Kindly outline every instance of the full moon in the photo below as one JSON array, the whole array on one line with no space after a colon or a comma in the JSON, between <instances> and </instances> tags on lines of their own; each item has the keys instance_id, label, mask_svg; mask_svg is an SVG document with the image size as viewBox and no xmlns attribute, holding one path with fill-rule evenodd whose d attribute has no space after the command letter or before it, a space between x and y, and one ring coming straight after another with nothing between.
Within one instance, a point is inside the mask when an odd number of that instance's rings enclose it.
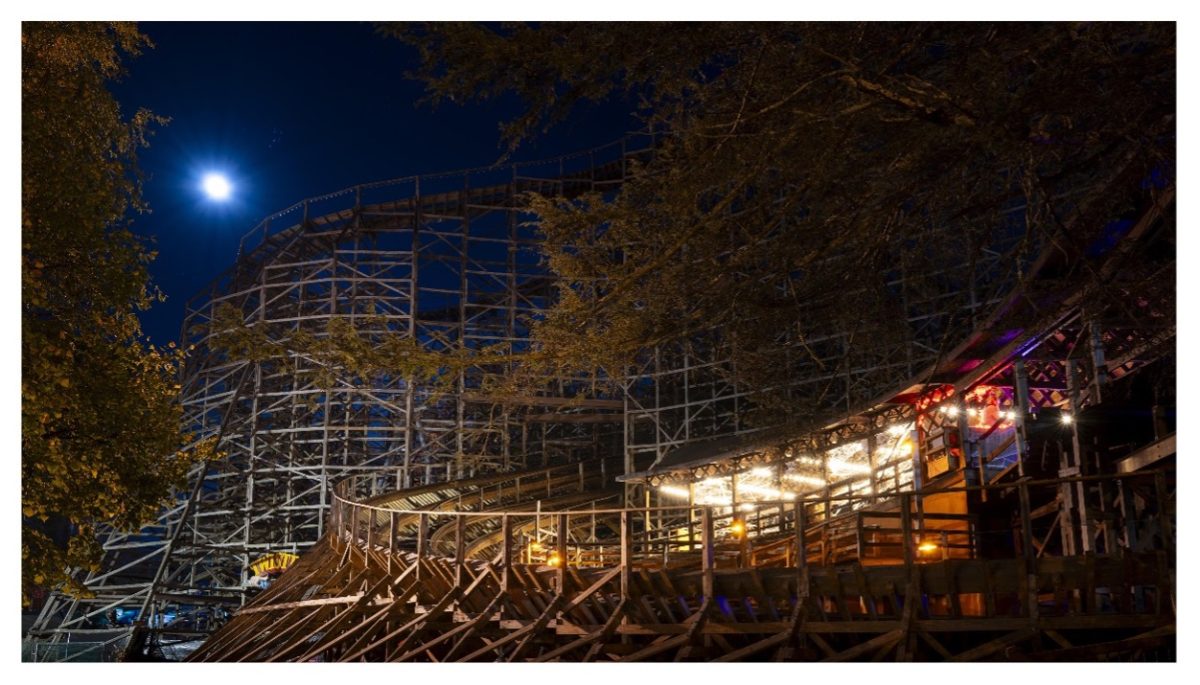
<instances>
[{"instance_id":1,"label":"full moon","mask_svg":"<svg viewBox=\"0 0 1200 685\"><path fill-rule=\"evenodd\" d=\"M211 199L218 200L224 200L228 198L231 192L231 184L225 176L217 173L210 173L205 175L202 181L202 186L204 191Z\"/></svg>"}]
</instances>

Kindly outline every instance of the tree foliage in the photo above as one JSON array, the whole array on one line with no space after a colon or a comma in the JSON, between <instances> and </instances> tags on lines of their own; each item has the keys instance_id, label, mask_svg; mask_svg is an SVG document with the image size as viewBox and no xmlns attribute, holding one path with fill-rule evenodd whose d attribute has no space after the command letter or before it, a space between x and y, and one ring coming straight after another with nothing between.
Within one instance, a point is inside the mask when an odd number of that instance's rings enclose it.
<instances>
[{"instance_id":1,"label":"tree foliage","mask_svg":"<svg viewBox=\"0 0 1200 685\"><path fill-rule=\"evenodd\" d=\"M617 96L636 102L648 129L663 133L655 155L618 194L572 199L532 198L550 269L566 283L561 300L536 327L541 363L560 370L590 368L618 374L649 346L684 340L702 331L722 330L741 383L779 388L792 360L806 355L832 378L868 362L871 352L915 334L904 327L897 272L935 274L951 263L971 263L1002 250L1003 262L1018 273L1039 245L1055 243L1073 269L1063 278L1088 278L1085 252L1100 225L1133 209L1148 178L1174 175L1175 33L1173 24L790 23L547 23L534 25L406 24L380 27L419 48L423 65L414 75L427 83L431 100L470 101L515 92L527 108L501 129L511 148L570 115L576 106ZM784 413L807 412L793 394L760 395L760 405ZM809 345L835 331L850 332L835 360ZM968 297L966 281L933 284L950 303ZM942 326L943 346L969 331L974 321L961 319ZM809 397L816 413L824 390ZM1018 240L1006 245L999 237L1017 232Z\"/></svg>"},{"instance_id":2,"label":"tree foliage","mask_svg":"<svg viewBox=\"0 0 1200 685\"><path fill-rule=\"evenodd\" d=\"M122 56L137 54L149 42L132 24L26 23L22 25L22 595L26 603L33 587L63 586L74 593L85 591L70 570L99 568L98 528L135 529L154 518L172 486L180 485L190 463L202 453L183 450L176 377L183 354L173 343L160 350L143 342L137 314L162 296L150 285L147 267L156 254L130 228L130 213L144 210L135 158L153 124L165 121L142 109L126 120L105 84L120 75Z\"/></svg>"},{"instance_id":3,"label":"tree foliage","mask_svg":"<svg viewBox=\"0 0 1200 685\"><path fill-rule=\"evenodd\" d=\"M500 128L510 150L569 116L579 106L616 97L631 102L657 140L653 156L629 161L634 173L618 191L573 197L529 196L547 266L560 283L558 301L532 324L532 347L433 353L412 343L380 341L339 323L312 339L240 326L233 315L219 326L244 356L298 351L353 374L394 371L429 379L467 366L520 361L492 379L492 390L503 393L552 377L622 378L646 358L646 350L701 349L701 356L728 360L718 371L755 392L753 422L818 421L870 398L888 379L854 384L863 369L905 368L894 351L921 348L937 356L962 340L990 310L988 284L1035 286L1024 271L1049 244L1065 264L1056 281L1087 289L1089 301L1106 302L1131 279L1170 281L1170 275L1126 262L1124 281L1097 279L1087 255L1103 225L1136 209L1150 186L1174 177L1175 35L1173 24L797 23L558 23L504 24L386 24L379 30L416 46L430 102L483 100L515 92L526 108ZM814 380L799 394L793 380Z\"/></svg>"}]
</instances>

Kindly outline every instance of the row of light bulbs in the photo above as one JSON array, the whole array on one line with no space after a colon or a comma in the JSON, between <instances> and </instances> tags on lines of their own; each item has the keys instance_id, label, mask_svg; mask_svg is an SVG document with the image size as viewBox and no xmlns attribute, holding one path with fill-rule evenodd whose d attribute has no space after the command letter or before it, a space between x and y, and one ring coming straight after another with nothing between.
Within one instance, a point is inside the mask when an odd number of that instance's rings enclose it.
<instances>
[{"instance_id":1,"label":"row of light bulbs","mask_svg":"<svg viewBox=\"0 0 1200 685\"><path fill-rule=\"evenodd\" d=\"M949 417L956 417L960 409L956 406L944 406L939 409L939 412ZM998 413L1002 418L1009 421L1014 421L1016 418L1016 413L1011 410ZM983 414L983 410L972 407L965 409L967 416L972 417Z\"/></svg>"},{"instance_id":2,"label":"row of light bulbs","mask_svg":"<svg viewBox=\"0 0 1200 685\"><path fill-rule=\"evenodd\" d=\"M949 417L956 417L959 412L959 408L955 405L940 407L939 412ZM1015 421L1017 417L1017 413L1011 410L1007 410L999 414L1004 419L1010 421ZM1072 414L1064 411L1060 416L1060 422L1063 424L1070 424L1074 421ZM965 410L968 417L974 417L978 415L982 415L983 410L970 407Z\"/></svg>"}]
</instances>

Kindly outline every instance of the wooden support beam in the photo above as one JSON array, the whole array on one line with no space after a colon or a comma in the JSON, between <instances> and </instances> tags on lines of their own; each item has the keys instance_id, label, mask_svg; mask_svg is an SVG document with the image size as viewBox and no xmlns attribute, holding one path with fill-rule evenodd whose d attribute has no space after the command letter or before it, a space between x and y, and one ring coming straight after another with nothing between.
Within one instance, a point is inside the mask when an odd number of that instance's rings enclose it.
<instances>
[{"instance_id":1,"label":"wooden support beam","mask_svg":"<svg viewBox=\"0 0 1200 685\"><path fill-rule=\"evenodd\" d=\"M621 659L624 662L638 662L684 645L690 644L704 625L713 602L712 598L705 598L697 612L684 621L689 627L686 633L653 644Z\"/></svg>"},{"instance_id":2,"label":"wooden support beam","mask_svg":"<svg viewBox=\"0 0 1200 685\"><path fill-rule=\"evenodd\" d=\"M274 653L267 661L272 662L281 661L287 656L295 653L309 644L309 640L318 635L328 635L357 615L364 605L379 594L380 590L392 580L385 577L377 582L354 603L346 609L300 639L289 644Z\"/></svg>"},{"instance_id":3,"label":"wooden support beam","mask_svg":"<svg viewBox=\"0 0 1200 685\"><path fill-rule=\"evenodd\" d=\"M568 563L568 539L569 535L568 520L568 514L564 512L556 515L556 551L559 561L555 574L556 590L559 594L565 594L567 586L567 577L566 570Z\"/></svg>"},{"instance_id":4,"label":"wooden support beam","mask_svg":"<svg viewBox=\"0 0 1200 685\"><path fill-rule=\"evenodd\" d=\"M730 662L739 661L743 659L775 646L783 644L787 642L791 636L789 632L777 633L766 638L755 642L745 647L722 655L713 660L719 662Z\"/></svg>"},{"instance_id":5,"label":"wooden support beam","mask_svg":"<svg viewBox=\"0 0 1200 685\"><path fill-rule=\"evenodd\" d=\"M501 588L502 592L507 593L510 587L510 571L512 556L512 522L509 514L506 513L501 515L501 540L500 563L502 565L501 578Z\"/></svg>"},{"instance_id":6,"label":"wooden support beam","mask_svg":"<svg viewBox=\"0 0 1200 685\"><path fill-rule=\"evenodd\" d=\"M443 661L452 661L459 650L463 648L467 642L473 635L480 625L492 619L494 613L502 604L505 598L505 593L499 591L489 602L485 608L470 621L463 623L429 642L423 644L418 648L398 657L393 661L405 661L418 654L430 652L433 647L457 637L461 636L444 657Z\"/></svg>"},{"instance_id":7,"label":"wooden support beam","mask_svg":"<svg viewBox=\"0 0 1200 685\"><path fill-rule=\"evenodd\" d=\"M1034 637L1038 631L1033 628L1023 628L1011 632L952 657L947 661L960 662L974 661L983 658L1008 647Z\"/></svg>"},{"instance_id":8,"label":"wooden support beam","mask_svg":"<svg viewBox=\"0 0 1200 685\"><path fill-rule=\"evenodd\" d=\"M622 599L617 605L600 630L596 631L538 657L535 661L540 662L554 661L566 654L586 645L594 645L581 661L588 662L599 652L597 648L610 638L623 617L626 605L628 600Z\"/></svg>"},{"instance_id":9,"label":"wooden support beam","mask_svg":"<svg viewBox=\"0 0 1200 685\"><path fill-rule=\"evenodd\" d=\"M947 660L952 658L952 653L948 650L928 631L921 627L916 627L917 633L921 639L938 653L942 658Z\"/></svg>"},{"instance_id":10,"label":"wooden support beam","mask_svg":"<svg viewBox=\"0 0 1200 685\"><path fill-rule=\"evenodd\" d=\"M1023 656L1026 661L1052 661L1059 662L1092 661L1104 655L1113 654L1140 649L1148 649L1161 646L1175 640L1176 624L1171 624L1125 639L1105 642L1097 644L1036 652Z\"/></svg>"},{"instance_id":11,"label":"wooden support beam","mask_svg":"<svg viewBox=\"0 0 1200 685\"><path fill-rule=\"evenodd\" d=\"M703 549L702 554L702 596L706 602L713 599L715 583L714 577L715 555L714 525L711 507L705 507L702 512Z\"/></svg>"},{"instance_id":12,"label":"wooden support beam","mask_svg":"<svg viewBox=\"0 0 1200 685\"><path fill-rule=\"evenodd\" d=\"M518 630L503 637L498 640L463 657L461 661L472 661L490 652L496 651L505 645L541 630L555 613L559 605L563 600L563 595L556 595L550 602L535 621ZM508 660L512 660L511 654Z\"/></svg>"},{"instance_id":13,"label":"wooden support beam","mask_svg":"<svg viewBox=\"0 0 1200 685\"><path fill-rule=\"evenodd\" d=\"M821 660L825 662L840 662L850 660L875 649L894 645L906 637L904 630L898 629L883 634Z\"/></svg>"},{"instance_id":14,"label":"wooden support beam","mask_svg":"<svg viewBox=\"0 0 1200 685\"><path fill-rule=\"evenodd\" d=\"M393 651L401 651L413 640L419 635L429 621L447 611L451 604L461 596L461 589L455 587L440 598L429 610L406 623L353 655L341 660L345 661L352 660L404 633L409 633L397 644L388 648Z\"/></svg>"}]
</instances>

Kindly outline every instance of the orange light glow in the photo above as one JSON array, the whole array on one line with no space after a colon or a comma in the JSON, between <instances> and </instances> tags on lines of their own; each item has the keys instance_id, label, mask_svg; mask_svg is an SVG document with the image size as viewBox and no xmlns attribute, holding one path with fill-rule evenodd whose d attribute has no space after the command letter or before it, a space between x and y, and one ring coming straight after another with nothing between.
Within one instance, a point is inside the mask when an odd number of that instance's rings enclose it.
<instances>
[{"instance_id":1,"label":"orange light glow","mask_svg":"<svg viewBox=\"0 0 1200 685\"><path fill-rule=\"evenodd\" d=\"M548 565L556 567L562 565L562 558L556 553L552 553L547 560Z\"/></svg>"},{"instance_id":2,"label":"orange light glow","mask_svg":"<svg viewBox=\"0 0 1200 685\"><path fill-rule=\"evenodd\" d=\"M911 455L913 450L913 445L911 440L905 439L898 444L895 449L895 452L904 455Z\"/></svg>"},{"instance_id":3,"label":"orange light glow","mask_svg":"<svg viewBox=\"0 0 1200 685\"><path fill-rule=\"evenodd\" d=\"M730 530L733 535L737 537L740 537L745 534L746 530L745 524L743 521L735 519L730 523Z\"/></svg>"},{"instance_id":4,"label":"orange light glow","mask_svg":"<svg viewBox=\"0 0 1200 685\"><path fill-rule=\"evenodd\" d=\"M939 544L932 542L922 542L918 547L919 552L928 554L929 553L936 552L939 548Z\"/></svg>"}]
</instances>

